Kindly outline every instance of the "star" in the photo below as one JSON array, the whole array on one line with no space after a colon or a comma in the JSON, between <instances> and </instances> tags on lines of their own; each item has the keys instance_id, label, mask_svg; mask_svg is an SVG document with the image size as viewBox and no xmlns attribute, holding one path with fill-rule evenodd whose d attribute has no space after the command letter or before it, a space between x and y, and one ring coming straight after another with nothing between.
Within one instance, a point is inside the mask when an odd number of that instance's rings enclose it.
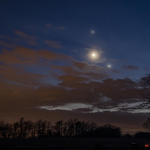
<instances>
[{"instance_id":1,"label":"star","mask_svg":"<svg viewBox=\"0 0 150 150\"><path fill-rule=\"evenodd\" d=\"M111 67L110 63L109 65L107 65L108 68L112 68Z\"/></svg>"},{"instance_id":2,"label":"star","mask_svg":"<svg viewBox=\"0 0 150 150\"><path fill-rule=\"evenodd\" d=\"M93 35L95 33L93 29L91 32Z\"/></svg>"}]
</instances>

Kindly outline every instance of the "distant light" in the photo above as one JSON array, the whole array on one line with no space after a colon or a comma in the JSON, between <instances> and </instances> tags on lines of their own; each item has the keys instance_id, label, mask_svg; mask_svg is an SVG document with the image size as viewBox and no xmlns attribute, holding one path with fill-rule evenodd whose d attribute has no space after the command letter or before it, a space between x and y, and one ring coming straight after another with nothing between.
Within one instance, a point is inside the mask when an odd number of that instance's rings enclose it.
<instances>
[{"instance_id":1,"label":"distant light","mask_svg":"<svg viewBox=\"0 0 150 150\"><path fill-rule=\"evenodd\" d=\"M93 35L95 33L93 29L91 32Z\"/></svg>"},{"instance_id":2,"label":"distant light","mask_svg":"<svg viewBox=\"0 0 150 150\"><path fill-rule=\"evenodd\" d=\"M112 68L111 67L110 63L109 65L107 65L108 68Z\"/></svg>"},{"instance_id":3,"label":"distant light","mask_svg":"<svg viewBox=\"0 0 150 150\"><path fill-rule=\"evenodd\" d=\"M145 147L150 147L150 145L149 144L145 144Z\"/></svg>"}]
</instances>

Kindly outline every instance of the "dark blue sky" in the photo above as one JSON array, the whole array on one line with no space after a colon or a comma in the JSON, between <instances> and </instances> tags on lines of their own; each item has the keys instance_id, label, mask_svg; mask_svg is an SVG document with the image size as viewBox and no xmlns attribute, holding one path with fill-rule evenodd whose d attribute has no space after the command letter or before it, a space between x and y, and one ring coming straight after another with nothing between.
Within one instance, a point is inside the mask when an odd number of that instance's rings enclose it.
<instances>
[{"instance_id":1,"label":"dark blue sky","mask_svg":"<svg viewBox=\"0 0 150 150\"><path fill-rule=\"evenodd\" d=\"M128 1L130 0L121 0L123 1L116 0L112 1L98 0L93 1L89 0L80 0L82 1L74 0L52 0L35 1L29 0L25 1L21 0L20 1L16 0L12 1L8 0L0 1L1 12L0 14L1 22L0 26L1 30L1 34L6 35L13 37L13 30L18 30L24 32L28 34L32 34L39 37L39 42L45 39L53 40L61 42L64 47L63 53L73 56L78 60L85 61L82 55L86 55L85 48L100 47L105 53L105 57L119 60L128 60L125 64L135 65L148 68L149 50L149 36L150 12L149 8L150 2L147 0L142 1L136 0ZM55 31L54 28L58 26L63 26L67 29L63 31ZM79 53L75 54L69 51L72 49L77 49ZM51 28L47 29L44 24L51 24ZM91 35L90 32L92 29L95 31L95 35ZM42 45L37 48L47 48ZM56 50L59 52L61 50Z\"/></svg>"},{"instance_id":2,"label":"dark blue sky","mask_svg":"<svg viewBox=\"0 0 150 150\"><path fill-rule=\"evenodd\" d=\"M62 111L62 119L72 117L79 117L75 110L79 108L89 109L86 113L93 117L86 118L92 120L95 116L95 121L99 123L96 119L99 115L103 118L107 116L112 124L119 125L124 129L124 132L134 132L133 129L142 130L141 123L146 117L149 110L145 109L136 110L136 107L141 104L144 100L141 94L139 82L149 71L150 41L149 43L150 33L150 0L1 0L0 3L0 68L0 80L2 93L2 97L8 101L4 103L4 114L2 119L8 120L9 117L12 121L19 118L19 114L14 117L10 114L10 110L16 114L15 108L34 108L31 112L33 119L40 118L32 111L36 108L37 114L47 110L47 114L52 111L58 119L59 114L58 110ZM142 117L137 124L137 120L133 121L131 126L127 124L123 125L121 120L123 113L127 119L124 123L133 120L127 115ZM8 103L12 104L12 99L16 99L17 106L8 107ZM118 117L118 122L110 118L117 113ZM20 115L30 118L24 110ZM24 106L19 101L21 96L24 100ZM3 95L3 93L11 91L10 95ZM26 95L26 91L32 91L32 93ZM81 110L81 119L85 118ZM102 123L107 123L107 121L104 119ZM45 111L41 117L44 118ZM144 114L145 118L141 116Z\"/></svg>"}]
</instances>

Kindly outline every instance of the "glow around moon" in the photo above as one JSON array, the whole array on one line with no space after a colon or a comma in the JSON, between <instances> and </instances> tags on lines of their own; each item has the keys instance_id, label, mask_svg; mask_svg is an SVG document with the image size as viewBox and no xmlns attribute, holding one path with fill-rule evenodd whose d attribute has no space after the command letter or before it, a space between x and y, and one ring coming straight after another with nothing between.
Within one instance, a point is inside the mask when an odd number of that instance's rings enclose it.
<instances>
[{"instance_id":1,"label":"glow around moon","mask_svg":"<svg viewBox=\"0 0 150 150\"><path fill-rule=\"evenodd\" d=\"M92 56L95 57L97 55L94 53L92 53Z\"/></svg>"},{"instance_id":2,"label":"glow around moon","mask_svg":"<svg viewBox=\"0 0 150 150\"><path fill-rule=\"evenodd\" d=\"M88 57L92 60L96 60L100 57L98 52L93 50L94 51L89 52Z\"/></svg>"}]
</instances>

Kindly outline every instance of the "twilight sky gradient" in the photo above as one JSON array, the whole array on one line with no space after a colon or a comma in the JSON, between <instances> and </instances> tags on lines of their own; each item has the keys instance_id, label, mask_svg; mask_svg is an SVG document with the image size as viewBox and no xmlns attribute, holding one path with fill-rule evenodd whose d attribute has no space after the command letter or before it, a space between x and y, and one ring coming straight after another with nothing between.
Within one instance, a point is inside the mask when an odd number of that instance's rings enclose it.
<instances>
[{"instance_id":1,"label":"twilight sky gradient","mask_svg":"<svg viewBox=\"0 0 150 150\"><path fill-rule=\"evenodd\" d=\"M0 118L8 122L13 122L22 117L33 120L44 119L54 122L62 119L65 120L72 118L76 118L86 121L93 121L100 125L108 123L121 127L124 133L128 132L133 133L137 131L144 131L142 124L149 115L149 106L143 107L139 107L145 100L143 96L143 88L141 84L141 78L145 76L149 73L150 43L149 41L150 37L150 0L35 0L1 0L0 3L0 67ZM95 57L92 56L92 52L95 52Z\"/></svg>"}]
</instances>

